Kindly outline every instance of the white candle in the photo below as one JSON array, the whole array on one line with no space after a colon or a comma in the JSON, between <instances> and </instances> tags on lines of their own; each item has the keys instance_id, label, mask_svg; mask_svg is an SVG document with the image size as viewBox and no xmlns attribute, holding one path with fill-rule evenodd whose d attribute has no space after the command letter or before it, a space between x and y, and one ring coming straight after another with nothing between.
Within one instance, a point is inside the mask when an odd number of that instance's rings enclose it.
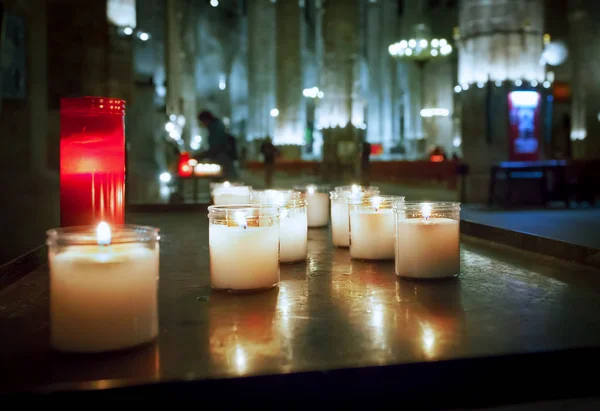
<instances>
[{"instance_id":1,"label":"white candle","mask_svg":"<svg viewBox=\"0 0 600 411\"><path fill-rule=\"evenodd\" d=\"M260 290L275 287L279 282L279 237L278 210L273 208L270 225L261 225L260 221L247 221L246 211L224 211L229 215L225 225L217 213L225 208L210 206L209 211L209 216L211 220L209 227L209 245L211 286L216 289L236 291Z\"/></svg>"},{"instance_id":2,"label":"white candle","mask_svg":"<svg viewBox=\"0 0 600 411\"><path fill-rule=\"evenodd\" d=\"M158 243L150 247L140 243L110 244L110 232L106 232L107 226L102 223L98 229L98 245L69 245L62 249L49 243L51 343L55 349L71 352L98 352L116 350L132 347L154 340L158 333L157 294L159 271L159 256Z\"/></svg>"},{"instance_id":3,"label":"white candle","mask_svg":"<svg viewBox=\"0 0 600 411\"><path fill-rule=\"evenodd\" d=\"M351 186L346 186L336 187L334 192L330 192L331 204L331 217L332 239L334 245L338 247L349 247L349 223L348 198L358 198L366 193L370 195L379 193L378 187L368 187L356 185Z\"/></svg>"},{"instance_id":4,"label":"white candle","mask_svg":"<svg viewBox=\"0 0 600 411\"><path fill-rule=\"evenodd\" d=\"M221 186L223 187L218 187L213 190L213 201L215 205L223 205L246 204L250 203L250 187L246 186Z\"/></svg>"},{"instance_id":5,"label":"white candle","mask_svg":"<svg viewBox=\"0 0 600 411\"><path fill-rule=\"evenodd\" d=\"M431 206L424 205L422 216L418 218L406 218L398 217L397 222L395 253L395 271L398 276L414 278L440 278L458 275L460 271L460 231L458 218L447 218L443 217L431 218ZM449 215L449 212L439 213ZM407 214L412 214L408 210Z\"/></svg>"},{"instance_id":6,"label":"white candle","mask_svg":"<svg viewBox=\"0 0 600 411\"><path fill-rule=\"evenodd\" d=\"M316 228L319 227L323 227L327 225L329 221L329 196L327 193L319 192L316 186L311 185L306 188L305 196L307 203L307 219L308 227Z\"/></svg>"},{"instance_id":7,"label":"white candle","mask_svg":"<svg viewBox=\"0 0 600 411\"><path fill-rule=\"evenodd\" d=\"M302 206L302 210L297 211L293 209L291 210L283 209L280 216L280 260L283 264L305 260L307 255L307 217L306 208Z\"/></svg>"},{"instance_id":8,"label":"white candle","mask_svg":"<svg viewBox=\"0 0 600 411\"><path fill-rule=\"evenodd\" d=\"M380 196L375 196L355 200L361 204L352 204L349 206L350 224L350 255L353 259L376 260L390 260L394 258L395 231L394 218L394 214L391 208L394 201L403 201L404 197Z\"/></svg>"},{"instance_id":9,"label":"white candle","mask_svg":"<svg viewBox=\"0 0 600 411\"><path fill-rule=\"evenodd\" d=\"M307 255L307 212L306 201L302 199L300 193L292 190L278 190L271 189L267 190L254 190L251 194L251 204L274 205L280 208L280 213L279 227L280 235L280 263L291 263L305 260Z\"/></svg>"}]
</instances>

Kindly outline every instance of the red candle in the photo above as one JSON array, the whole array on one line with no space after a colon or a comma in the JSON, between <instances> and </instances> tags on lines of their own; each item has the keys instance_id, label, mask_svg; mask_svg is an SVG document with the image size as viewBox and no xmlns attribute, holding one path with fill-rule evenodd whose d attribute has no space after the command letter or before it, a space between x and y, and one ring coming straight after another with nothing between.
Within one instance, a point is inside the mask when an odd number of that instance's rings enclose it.
<instances>
[{"instance_id":1,"label":"red candle","mask_svg":"<svg viewBox=\"0 0 600 411\"><path fill-rule=\"evenodd\" d=\"M83 97L79 98L62 98L60 114L60 180L61 226L94 225L103 220L111 224L124 224L125 186L125 151L124 128L125 101L107 97Z\"/></svg>"}]
</instances>

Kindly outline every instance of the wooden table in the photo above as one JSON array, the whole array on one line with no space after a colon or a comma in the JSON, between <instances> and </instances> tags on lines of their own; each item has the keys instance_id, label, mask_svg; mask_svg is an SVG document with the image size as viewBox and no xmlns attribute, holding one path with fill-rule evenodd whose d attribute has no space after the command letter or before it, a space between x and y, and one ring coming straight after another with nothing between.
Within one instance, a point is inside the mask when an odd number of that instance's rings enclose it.
<instances>
[{"instance_id":1,"label":"wooden table","mask_svg":"<svg viewBox=\"0 0 600 411\"><path fill-rule=\"evenodd\" d=\"M347 250L332 248L329 229L309 230L309 257L306 263L281 266L280 288L257 295L233 295L211 292L209 279L208 228L206 212L141 213L128 216L131 222L161 227L160 334L156 343L130 351L97 355L67 355L54 352L49 348L48 269L43 266L0 291L0 392L45 393L44 402L138 394L150 402L159 398L188 399L203 405L216 400L221 405L237 402L280 400L295 404L313 404L320 399L335 399L337 404L366 400L374 404L379 400L398 401L406 410L419 407L480 406L528 400L551 399L598 394L596 379L582 371L597 369L600 340L600 275L596 270L469 237L462 239L462 275L457 279L438 282L396 281L393 264L351 261Z\"/></svg>"}]
</instances>

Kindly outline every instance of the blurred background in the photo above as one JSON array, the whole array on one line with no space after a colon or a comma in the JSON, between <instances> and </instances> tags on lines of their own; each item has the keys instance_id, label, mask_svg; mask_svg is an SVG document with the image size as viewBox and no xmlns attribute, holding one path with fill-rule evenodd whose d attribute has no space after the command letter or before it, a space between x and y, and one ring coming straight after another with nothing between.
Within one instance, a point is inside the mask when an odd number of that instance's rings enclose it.
<instances>
[{"instance_id":1,"label":"blurred background","mask_svg":"<svg viewBox=\"0 0 600 411\"><path fill-rule=\"evenodd\" d=\"M284 188L304 182L368 182L411 199L452 200L499 209L561 206L578 212L596 205L600 167L600 49L594 45L599 34L600 3L594 0L62 0L0 0L2 19L0 50L0 186L2 198L0 265L43 243L44 230L58 225L60 97L107 96L126 99L127 199L128 205L202 201L208 198L208 179L202 182L196 196L180 174L181 158L198 161L209 148L208 130L197 120L198 112L208 111L221 121L235 141L234 159L238 179L256 187L265 186L264 142L269 137L277 150L273 184ZM585 214L584 221L596 221L597 214Z\"/></svg>"}]
</instances>

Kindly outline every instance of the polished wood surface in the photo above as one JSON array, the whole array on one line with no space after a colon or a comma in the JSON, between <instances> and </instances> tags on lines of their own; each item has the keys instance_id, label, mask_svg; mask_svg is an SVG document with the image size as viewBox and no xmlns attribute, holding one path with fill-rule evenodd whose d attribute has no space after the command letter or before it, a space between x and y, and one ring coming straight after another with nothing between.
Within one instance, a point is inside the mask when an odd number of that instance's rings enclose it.
<instances>
[{"instance_id":1,"label":"polished wood surface","mask_svg":"<svg viewBox=\"0 0 600 411\"><path fill-rule=\"evenodd\" d=\"M160 335L156 343L125 352L96 355L67 355L54 352L49 348L48 279L46 268L41 268L0 292L0 392L43 388L52 390L68 382L70 387L102 388L130 384L289 373L423 362L433 364L439 361L508 354L527 353L600 345L600 278L598 271L466 237L462 244L462 275L457 279L435 282L412 282L395 280L393 263L370 263L350 260L348 250L332 248L328 229L309 230L309 257L306 263L282 266L280 288L254 295L234 295L212 292L209 283L208 228L206 213L181 213L135 214L131 222L161 227Z\"/></svg>"}]
</instances>

